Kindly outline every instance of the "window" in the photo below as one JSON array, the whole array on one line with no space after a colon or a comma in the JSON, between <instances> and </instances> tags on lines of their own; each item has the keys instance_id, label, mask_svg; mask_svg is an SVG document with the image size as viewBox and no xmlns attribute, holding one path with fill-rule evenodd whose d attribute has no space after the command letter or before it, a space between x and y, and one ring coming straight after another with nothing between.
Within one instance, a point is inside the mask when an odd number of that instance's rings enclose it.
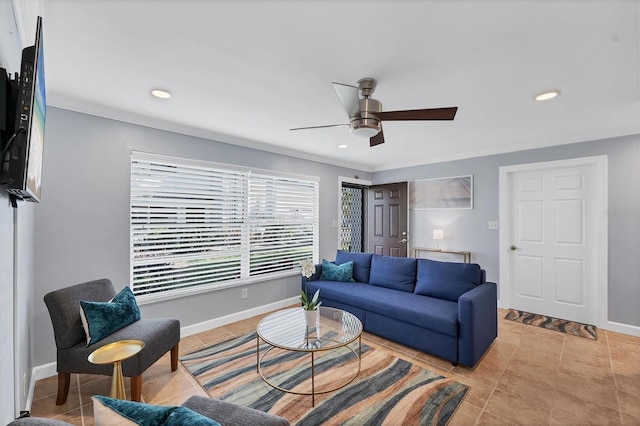
<instances>
[{"instance_id":1,"label":"window","mask_svg":"<svg viewBox=\"0 0 640 426\"><path fill-rule=\"evenodd\" d=\"M248 169L214 163L133 152L131 158L131 287L136 296L179 294L229 286L290 273L297 268L300 261L308 258L317 259L318 247L318 225L319 185L317 179Z\"/></svg>"},{"instance_id":2,"label":"window","mask_svg":"<svg viewBox=\"0 0 640 426\"><path fill-rule=\"evenodd\" d=\"M318 183L289 177L278 177L265 174L251 173L249 179L249 241L250 259L249 276L255 276L283 270L289 270L298 266L300 261L306 259L314 259L314 241L318 233Z\"/></svg>"}]
</instances>

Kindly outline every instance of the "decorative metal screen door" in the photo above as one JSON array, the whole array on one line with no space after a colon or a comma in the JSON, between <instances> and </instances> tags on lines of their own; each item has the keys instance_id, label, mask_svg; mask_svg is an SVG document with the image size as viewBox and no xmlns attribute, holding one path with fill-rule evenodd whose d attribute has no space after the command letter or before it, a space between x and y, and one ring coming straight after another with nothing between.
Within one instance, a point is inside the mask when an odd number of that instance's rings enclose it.
<instances>
[{"instance_id":1,"label":"decorative metal screen door","mask_svg":"<svg viewBox=\"0 0 640 426\"><path fill-rule=\"evenodd\" d=\"M341 191L341 212L340 235L340 250L352 252L364 252L364 216L365 196L366 187L351 184L343 183Z\"/></svg>"}]
</instances>

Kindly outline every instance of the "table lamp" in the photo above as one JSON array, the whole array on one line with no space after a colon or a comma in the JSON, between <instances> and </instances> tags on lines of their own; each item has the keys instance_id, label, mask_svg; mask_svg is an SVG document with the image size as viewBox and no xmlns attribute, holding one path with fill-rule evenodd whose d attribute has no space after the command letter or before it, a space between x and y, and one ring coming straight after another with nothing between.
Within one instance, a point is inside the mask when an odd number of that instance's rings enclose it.
<instances>
[{"instance_id":1,"label":"table lamp","mask_svg":"<svg viewBox=\"0 0 640 426\"><path fill-rule=\"evenodd\" d=\"M443 238L444 234L443 229L434 229L433 232L433 239L437 241L437 250L441 250L441 248L439 246L439 241L444 239Z\"/></svg>"}]
</instances>

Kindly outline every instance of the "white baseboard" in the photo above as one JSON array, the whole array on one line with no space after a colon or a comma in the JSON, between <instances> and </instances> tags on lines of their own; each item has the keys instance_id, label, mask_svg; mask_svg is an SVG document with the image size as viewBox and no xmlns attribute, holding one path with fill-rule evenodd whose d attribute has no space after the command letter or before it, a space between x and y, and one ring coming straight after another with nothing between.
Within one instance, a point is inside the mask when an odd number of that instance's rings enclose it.
<instances>
[{"instance_id":1,"label":"white baseboard","mask_svg":"<svg viewBox=\"0 0 640 426\"><path fill-rule=\"evenodd\" d=\"M31 379L29 384L29 388L26 400L24 410L31 411L31 406L32 404L35 386L36 381L42 379L57 375L56 367L56 363L52 362L34 367L31 373Z\"/></svg>"},{"instance_id":2,"label":"white baseboard","mask_svg":"<svg viewBox=\"0 0 640 426\"><path fill-rule=\"evenodd\" d=\"M225 316L216 318L199 323L187 326L181 328L181 337L185 337L225 325L246 319L258 315L263 314L290 306L299 302L299 297L297 296L292 298L287 299L232 314Z\"/></svg>"},{"instance_id":3,"label":"white baseboard","mask_svg":"<svg viewBox=\"0 0 640 426\"><path fill-rule=\"evenodd\" d=\"M609 331L611 331L629 335L637 337L640 337L640 327L611 321L607 321L606 327L602 327Z\"/></svg>"},{"instance_id":4,"label":"white baseboard","mask_svg":"<svg viewBox=\"0 0 640 426\"><path fill-rule=\"evenodd\" d=\"M33 368L31 377L33 382L42 379L53 376L57 374L56 367L56 362L53 362L41 365L40 365Z\"/></svg>"},{"instance_id":5,"label":"white baseboard","mask_svg":"<svg viewBox=\"0 0 640 426\"><path fill-rule=\"evenodd\" d=\"M181 327L181 337L185 337L252 317L290 306L299 302L298 296L250 309L188 326ZM33 398L33 394L36 381L56 375L56 362L35 366L32 371L28 395L25 405L25 409L30 411Z\"/></svg>"}]
</instances>

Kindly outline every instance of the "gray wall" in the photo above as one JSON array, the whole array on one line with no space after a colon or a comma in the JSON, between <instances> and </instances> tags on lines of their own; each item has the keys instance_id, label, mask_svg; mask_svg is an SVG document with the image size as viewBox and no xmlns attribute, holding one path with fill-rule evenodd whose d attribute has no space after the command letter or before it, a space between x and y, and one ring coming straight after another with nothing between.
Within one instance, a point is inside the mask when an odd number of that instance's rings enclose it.
<instances>
[{"instance_id":1,"label":"gray wall","mask_svg":"<svg viewBox=\"0 0 640 426\"><path fill-rule=\"evenodd\" d=\"M54 108L48 108L42 198L36 210L35 237L35 276L34 313L35 361L37 365L55 361L55 346L49 317L42 299L46 292L73 284L102 277L110 278L118 290L129 284L129 221L130 151L135 150L320 177L320 257L334 258L338 239L338 229L332 227L332 221L338 218L338 176L370 178L368 173L230 145ZM241 299L239 287L140 306L144 317L169 316L179 318L183 327L293 297L298 294L300 280L298 276L241 286L248 288L249 299Z\"/></svg>"},{"instance_id":2,"label":"gray wall","mask_svg":"<svg viewBox=\"0 0 640 426\"><path fill-rule=\"evenodd\" d=\"M377 172L373 173L372 180L374 184L470 174L474 174L474 209L451 211L410 211L411 246L434 247L430 229L443 228L447 231L441 247L472 251L472 260L487 270L488 280L497 282L499 277L499 247L498 230L488 230L488 221L499 219L499 167L504 166L601 155L608 155L609 234L608 316L609 321L640 327L640 216L640 135L624 137L532 150Z\"/></svg>"},{"instance_id":3,"label":"gray wall","mask_svg":"<svg viewBox=\"0 0 640 426\"><path fill-rule=\"evenodd\" d=\"M31 328L33 283L33 241L34 205L22 203L17 211L9 206L9 198L3 186L0 190L0 343L0 424L5 424L17 417L19 410L24 408L27 396L23 391L23 381L29 382L33 365ZM0 66L12 73L20 70L21 48L13 14L12 4L8 1L0 1Z\"/></svg>"}]
</instances>

